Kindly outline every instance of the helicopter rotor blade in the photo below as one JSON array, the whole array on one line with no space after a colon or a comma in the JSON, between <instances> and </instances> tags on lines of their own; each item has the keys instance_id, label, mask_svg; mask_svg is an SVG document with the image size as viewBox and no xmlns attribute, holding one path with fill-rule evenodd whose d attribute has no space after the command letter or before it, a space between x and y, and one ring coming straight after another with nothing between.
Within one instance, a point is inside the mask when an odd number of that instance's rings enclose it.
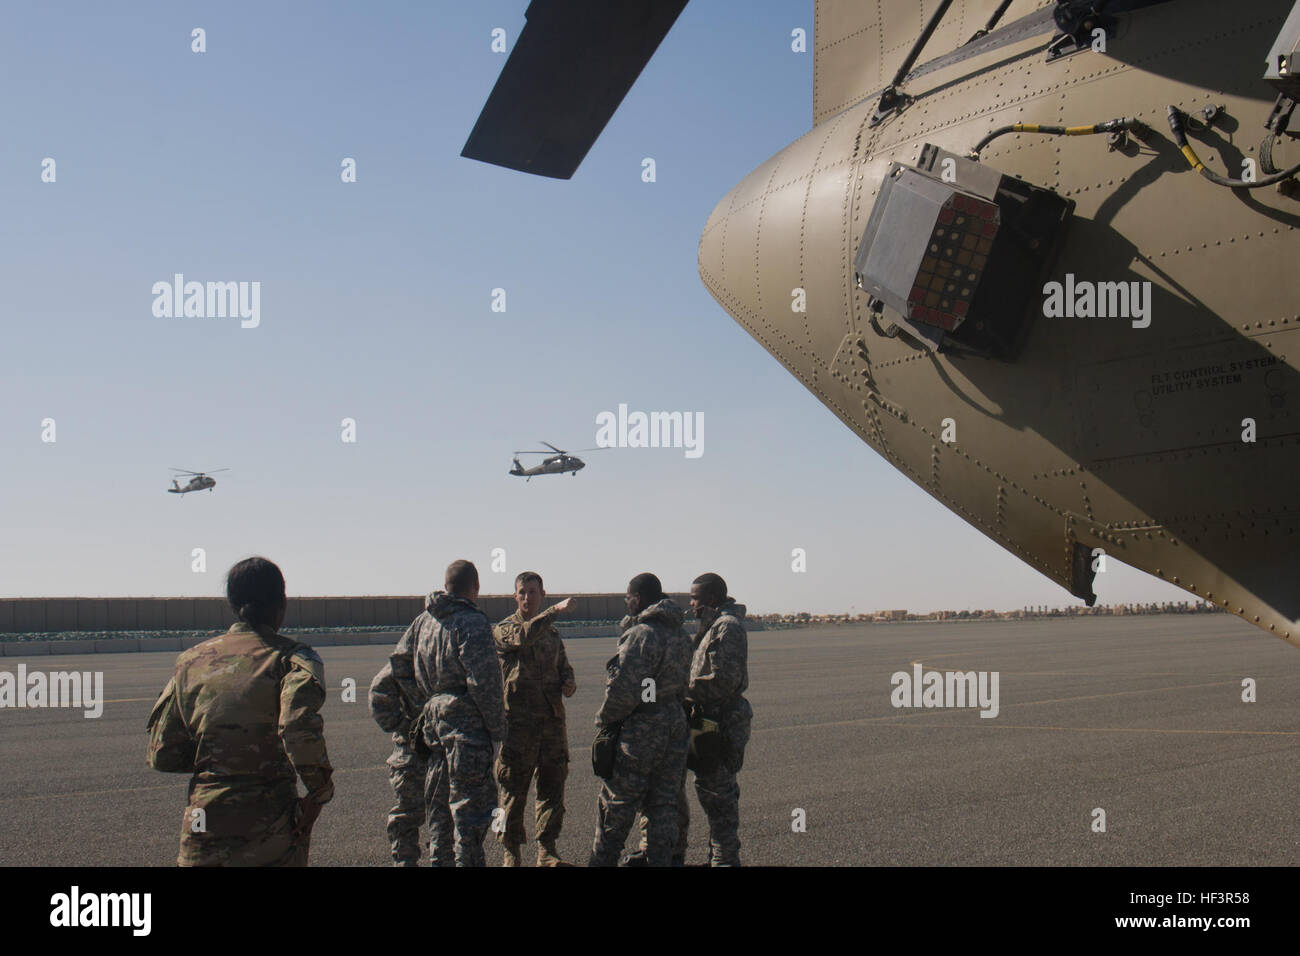
<instances>
[{"instance_id":1,"label":"helicopter rotor blade","mask_svg":"<svg viewBox=\"0 0 1300 956\"><path fill-rule=\"evenodd\" d=\"M512 453L518 455L525 454L535 454L550 455L554 453L550 451L546 451L529 450L525 451L516 451Z\"/></svg>"},{"instance_id":2,"label":"helicopter rotor blade","mask_svg":"<svg viewBox=\"0 0 1300 956\"><path fill-rule=\"evenodd\" d=\"M564 450L560 449L546 441L539 442L551 449L555 452L559 454L568 454Z\"/></svg>"}]
</instances>

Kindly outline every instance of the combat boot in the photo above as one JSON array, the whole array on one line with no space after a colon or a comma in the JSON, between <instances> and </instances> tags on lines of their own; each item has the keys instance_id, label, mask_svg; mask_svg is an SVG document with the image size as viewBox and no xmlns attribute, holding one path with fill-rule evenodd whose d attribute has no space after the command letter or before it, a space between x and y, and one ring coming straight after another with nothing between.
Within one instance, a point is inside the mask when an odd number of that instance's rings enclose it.
<instances>
[{"instance_id":1,"label":"combat boot","mask_svg":"<svg viewBox=\"0 0 1300 956\"><path fill-rule=\"evenodd\" d=\"M564 867L569 865L562 860L553 842L551 843L539 842L538 847L537 865L540 867Z\"/></svg>"},{"instance_id":2,"label":"combat boot","mask_svg":"<svg viewBox=\"0 0 1300 956\"><path fill-rule=\"evenodd\" d=\"M520 848L518 844L504 844L504 867L521 867Z\"/></svg>"}]
</instances>

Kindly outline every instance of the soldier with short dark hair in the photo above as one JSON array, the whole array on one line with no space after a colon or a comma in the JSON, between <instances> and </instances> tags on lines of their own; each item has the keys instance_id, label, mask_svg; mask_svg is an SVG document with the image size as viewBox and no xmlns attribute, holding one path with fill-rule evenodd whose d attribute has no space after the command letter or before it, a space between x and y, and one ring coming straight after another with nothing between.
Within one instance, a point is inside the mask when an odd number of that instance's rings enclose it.
<instances>
[{"instance_id":1,"label":"soldier with short dark hair","mask_svg":"<svg viewBox=\"0 0 1300 956\"><path fill-rule=\"evenodd\" d=\"M323 662L311 647L279 635L287 607L284 578L276 564L255 556L235 564L227 575L227 599L239 620L226 633L190 648L178 657L174 674L158 699L149 718L148 762L155 770L192 773L180 835L179 866L252 866L307 865L311 829L324 804L333 797L332 768L326 751L320 710L326 697ZM299 777L307 791L302 798L296 792Z\"/></svg>"},{"instance_id":2,"label":"soldier with short dark hair","mask_svg":"<svg viewBox=\"0 0 1300 956\"><path fill-rule=\"evenodd\" d=\"M721 752L705 765L697 765L695 779L696 793L708 820L710 839L709 861L712 866L739 866L739 788L737 779L750 733L752 710L743 693L747 686L747 635L743 624L747 609L729 597L726 582L716 573L705 573L696 578L691 587L691 609L699 622L685 701L694 723L713 720L722 739ZM689 825L689 810L684 775L677 799L678 832L672 858L673 865L684 865ZM646 866L647 824L644 814L639 819L641 834L640 849L629 854L625 862L628 866Z\"/></svg>"},{"instance_id":3,"label":"soldier with short dark hair","mask_svg":"<svg viewBox=\"0 0 1300 956\"><path fill-rule=\"evenodd\" d=\"M505 812L505 828L500 834L506 866L519 866L521 847L527 840L523 819L529 789L535 774L537 780L535 816L539 866L563 866L557 847L565 811L563 799L569 759L563 699L576 691L574 675L553 620L573 603L570 597L541 612L545 594L540 574L530 571L519 574L515 581L516 612L493 628L503 676L508 728L496 765L501 807Z\"/></svg>"},{"instance_id":4,"label":"soldier with short dark hair","mask_svg":"<svg viewBox=\"0 0 1300 956\"><path fill-rule=\"evenodd\" d=\"M747 635L744 624L747 609L728 595L726 582L714 572L697 576L691 587L691 607L699 622L685 700L694 720L714 721L721 736L721 752L712 760L700 764L695 771L695 791L709 824L709 861L712 866L740 866L738 775L750 735L752 709L743 695L747 687ZM684 781L679 801L681 812L679 839L682 854L685 850L687 821Z\"/></svg>"},{"instance_id":5,"label":"soldier with short dark hair","mask_svg":"<svg viewBox=\"0 0 1300 956\"><path fill-rule=\"evenodd\" d=\"M429 594L425 609L407 629L390 659L391 672L401 692L420 710L410 732L413 741L429 748L425 786L426 816L429 828L431 862L436 866L484 866L483 842L498 798L492 772L493 748L504 739L506 727L502 680L490 623L476 603L479 591L478 571L470 561L458 560L446 568L446 590Z\"/></svg>"},{"instance_id":6,"label":"soldier with short dark hair","mask_svg":"<svg viewBox=\"0 0 1300 956\"><path fill-rule=\"evenodd\" d=\"M683 612L676 603L664 595L658 577L645 572L630 580L625 598L628 614L623 620L617 654L606 665L608 677L604 700L595 721L599 730L619 726L619 740L610 777L604 782L598 800L597 825L590 862L591 866L615 866L639 806L643 807L649 822L647 858L650 865L661 866L669 863L677 829L676 796L684 773L688 747L688 732L683 700L690 664L691 641L682 629Z\"/></svg>"}]
</instances>

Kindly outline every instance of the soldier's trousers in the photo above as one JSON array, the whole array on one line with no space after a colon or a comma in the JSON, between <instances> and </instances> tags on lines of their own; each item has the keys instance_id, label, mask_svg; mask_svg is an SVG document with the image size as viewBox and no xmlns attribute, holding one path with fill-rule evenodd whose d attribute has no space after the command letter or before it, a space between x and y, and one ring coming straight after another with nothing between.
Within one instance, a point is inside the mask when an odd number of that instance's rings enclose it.
<instances>
[{"instance_id":1,"label":"soldier's trousers","mask_svg":"<svg viewBox=\"0 0 1300 956\"><path fill-rule=\"evenodd\" d=\"M500 789L500 804L505 814L505 827L498 837L503 844L518 846L527 842L524 817L530 785L536 776L536 838L539 843L554 845L560 834L564 817L564 791L569 759L564 718L531 716L522 718L510 715L507 736L497 759L496 774Z\"/></svg>"},{"instance_id":2,"label":"soldier's trousers","mask_svg":"<svg viewBox=\"0 0 1300 956\"><path fill-rule=\"evenodd\" d=\"M710 851L709 862L711 866L740 866L739 813L739 789L736 772L724 763L708 774L695 774L695 791L708 822ZM685 831L682 837L683 850L685 845ZM681 800L685 802L684 785Z\"/></svg>"},{"instance_id":3,"label":"soldier's trousers","mask_svg":"<svg viewBox=\"0 0 1300 956\"><path fill-rule=\"evenodd\" d=\"M709 865L714 866L740 866L739 813L739 787L736 773L725 766L720 766L710 774L695 774L695 792L708 821L709 843ZM687 846L690 817L685 775L677 795L677 812L678 830L671 857L676 861L684 858ZM648 821L643 813L639 820L641 831L641 850L648 850Z\"/></svg>"},{"instance_id":4,"label":"soldier's trousers","mask_svg":"<svg viewBox=\"0 0 1300 956\"><path fill-rule=\"evenodd\" d=\"M591 866L616 866L639 807L647 817L647 863L651 866L667 866L671 861L677 830L677 794L684 774L689 742L684 716L679 712L672 721L631 727L631 734L626 722L621 736L612 776L603 784L598 800L596 830L590 862Z\"/></svg>"},{"instance_id":5,"label":"soldier's trousers","mask_svg":"<svg viewBox=\"0 0 1300 956\"><path fill-rule=\"evenodd\" d=\"M431 749L425 782L426 811L430 834L431 863L435 866L485 866L483 843L496 806L497 792L492 775L492 746L490 738L481 730L462 730L438 718L434 723L435 739L426 731L426 741Z\"/></svg>"},{"instance_id":6,"label":"soldier's trousers","mask_svg":"<svg viewBox=\"0 0 1300 956\"><path fill-rule=\"evenodd\" d=\"M427 773L427 763L421 758L403 754L400 761L393 762L400 755L396 751L389 761L389 777L397 802L389 811L386 828L394 863L400 865L417 863L420 857L419 831L425 820L425 784Z\"/></svg>"},{"instance_id":7,"label":"soldier's trousers","mask_svg":"<svg viewBox=\"0 0 1300 956\"><path fill-rule=\"evenodd\" d=\"M677 831L672 847L670 858L675 866L683 860L686 852L690 818L690 810L685 787L687 771L683 770L683 780L678 788L676 802ZM648 820L644 812L640 812L636 820L640 835L639 849L644 853L648 847Z\"/></svg>"}]
</instances>

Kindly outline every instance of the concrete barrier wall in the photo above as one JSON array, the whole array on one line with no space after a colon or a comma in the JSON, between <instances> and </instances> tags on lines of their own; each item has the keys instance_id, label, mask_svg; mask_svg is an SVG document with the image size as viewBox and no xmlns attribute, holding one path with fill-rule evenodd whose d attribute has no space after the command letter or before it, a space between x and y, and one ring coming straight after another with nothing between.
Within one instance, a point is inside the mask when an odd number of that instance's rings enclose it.
<instances>
[{"instance_id":1,"label":"concrete barrier wall","mask_svg":"<svg viewBox=\"0 0 1300 956\"><path fill-rule=\"evenodd\" d=\"M0 657L24 657L102 653L165 652L175 653L203 642L207 637L195 636L184 638L150 638L132 639L0 642ZM394 630L383 632L291 635L296 639L316 647L372 645L394 646L403 632ZM617 636L617 627L613 625L564 626L561 631L565 639L608 638Z\"/></svg>"},{"instance_id":2,"label":"concrete barrier wall","mask_svg":"<svg viewBox=\"0 0 1300 956\"><path fill-rule=\"evenodd\" d=\"M50 631L76 630L76 601L64 599L51 602L46 609L46 629Z\"/></svg>"},{"instance_id":3,"label":"concrete barrier wall","mask_svg":"<svg viewBox=\"0 0 1300 956\"><path fill-rule=\"evenodd\" d=\"M227 629L236 619L224 599L215 597L191 598L92 598L0 599L0 633L49 633L89 631L215 630ZM397 597L290 597L286 613L285 628L381 626L407 626L424 608L425 596ZM576 607L565 616L571 620L619 620L625 612L622 594L585 594L576 596ZM515 612L513 595L481 595L478 604L494 623ZM685 610L689 603L689 596L675 593L674 598Z\"/></svg>"}]
</instances>

